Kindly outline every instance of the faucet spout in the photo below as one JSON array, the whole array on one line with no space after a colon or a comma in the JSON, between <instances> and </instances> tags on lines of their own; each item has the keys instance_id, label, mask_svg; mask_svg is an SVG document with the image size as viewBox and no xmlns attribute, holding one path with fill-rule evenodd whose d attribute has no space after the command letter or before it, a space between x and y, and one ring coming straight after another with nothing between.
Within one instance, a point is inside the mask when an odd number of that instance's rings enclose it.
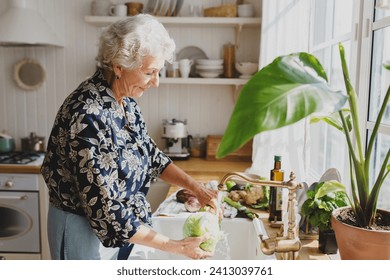
<instances>
[{"instance_id":1,"label":"faucet spout","mask_svg":"<svg viewBox=\"0 0 390 280\"><path fill-rule=\"evenodd\" d=\"M296 196L296 189L303 188L303 184L295 182L296 177L294 172L290 172L290 177L288 181L279 181L261 180L260 176L252 174L248 174L240 172L232 172L226 174L221 180L218 186L218 190L226 190L226 186L225 184L229 179L238 178L248 183L261 186L268 186L282 188L287 188L289 192L288 199L288 227L287 236L271 238L269 238L263 226L259 220L255 221L257 217L253 220L256 231L261 242L261 249L264 254L269 255L276 253L274 252L282 253L281 255L283 259L296 259L298 255L299 251L302 246L296 229L296 216L295 212Z\"/></svg>"}]
</instances>

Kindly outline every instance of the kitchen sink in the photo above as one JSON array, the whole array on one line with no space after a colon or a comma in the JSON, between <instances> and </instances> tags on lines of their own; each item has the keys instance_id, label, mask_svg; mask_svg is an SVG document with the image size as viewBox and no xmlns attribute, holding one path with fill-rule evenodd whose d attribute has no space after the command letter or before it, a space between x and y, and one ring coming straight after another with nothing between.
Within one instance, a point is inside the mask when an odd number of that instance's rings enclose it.
<instances>
[{"instance_id":1,"label":"kitchen sink","mask_svg":"<svg viewBox=\"0 0 390 280\"><path fill-rule=\"evenodd\" d=\"M222 220L221 226L223 234L221 239L218 243L214 255L211 259L222 260L228 259L239 260L276 259L274 255L268 256L263 254L260 248L260 244L257 236L256 236L253 224L250 220L243 218L226 218ZM173 239L182 239L182 227L186 218L185 216L180 216L176 217L153 217L153 226L155 230ZM135 245L133 250L129 259L149 259L153 260L160 259L187 259L186 257L168 253L155 249L139 245Z\"/></svg>"}]
</instances>

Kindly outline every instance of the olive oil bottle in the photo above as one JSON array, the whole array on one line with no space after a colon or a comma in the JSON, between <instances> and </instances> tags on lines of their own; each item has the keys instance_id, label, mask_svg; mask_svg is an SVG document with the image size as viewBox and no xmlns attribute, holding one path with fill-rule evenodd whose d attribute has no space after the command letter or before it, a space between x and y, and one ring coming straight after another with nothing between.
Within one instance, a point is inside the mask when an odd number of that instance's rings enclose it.
<instances>
[{"instance_id":1,"label":"olive oil bottle","mask_svg":"<svg viewBox=\"0 0 390 280\"><path fill-rule=\"evenodd\" d=\"M282 221L282 188L274 187L270 187L270 191L269 214L269 221L277 222L278 221ZM270 180L273 181L284 181L284 172L281 168L281 156L274 156L274 167L275 168L270 171Z\"/></svg>"}]
</instances>

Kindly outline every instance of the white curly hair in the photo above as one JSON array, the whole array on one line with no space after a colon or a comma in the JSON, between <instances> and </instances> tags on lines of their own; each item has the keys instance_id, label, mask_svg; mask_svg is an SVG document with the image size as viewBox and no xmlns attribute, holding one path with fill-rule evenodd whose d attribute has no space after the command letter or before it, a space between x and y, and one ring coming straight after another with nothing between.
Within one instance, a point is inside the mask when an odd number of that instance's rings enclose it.
<instances>
[{"instance_id":1,"label":"white curly hair","mask_svg":"<svg viewBox=\"0 0 390 280\"><path fill-rule=\"evenodd\" d=\"M106 70L113 71L113 64L117 64L122 67L128 69L135 69L141 66L144 56L162 57L165 61L172 62L176 46L174 40L169 36L168 32L162 24L153 16L146 14L139 14L116 22L104 29L100 37L98 54L96 58L97 66Z\"/></svg>"}]
</instances>

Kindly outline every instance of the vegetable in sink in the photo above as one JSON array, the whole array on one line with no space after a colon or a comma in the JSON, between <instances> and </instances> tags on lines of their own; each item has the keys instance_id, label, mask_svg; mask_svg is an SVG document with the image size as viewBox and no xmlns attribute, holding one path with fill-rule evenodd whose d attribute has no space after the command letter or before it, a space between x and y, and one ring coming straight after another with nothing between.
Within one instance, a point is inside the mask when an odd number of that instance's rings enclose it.
<instances>
[{"instance_id":1,"label":"vegetable in sink","mask_svg":"<svg viewBox=\"0 0 390 280\"><path fill-rule=\"evenodd\" d=\"M208 233L210 234L210 238L204 242L200 244L200 248L204 250L209 252L213 252L217 244L220 239L220 223L217 216L209 212L199 212L190 215L186 220L183 226L183 233L184 237L198 237Z\"/></svg>"}]
</instances>

